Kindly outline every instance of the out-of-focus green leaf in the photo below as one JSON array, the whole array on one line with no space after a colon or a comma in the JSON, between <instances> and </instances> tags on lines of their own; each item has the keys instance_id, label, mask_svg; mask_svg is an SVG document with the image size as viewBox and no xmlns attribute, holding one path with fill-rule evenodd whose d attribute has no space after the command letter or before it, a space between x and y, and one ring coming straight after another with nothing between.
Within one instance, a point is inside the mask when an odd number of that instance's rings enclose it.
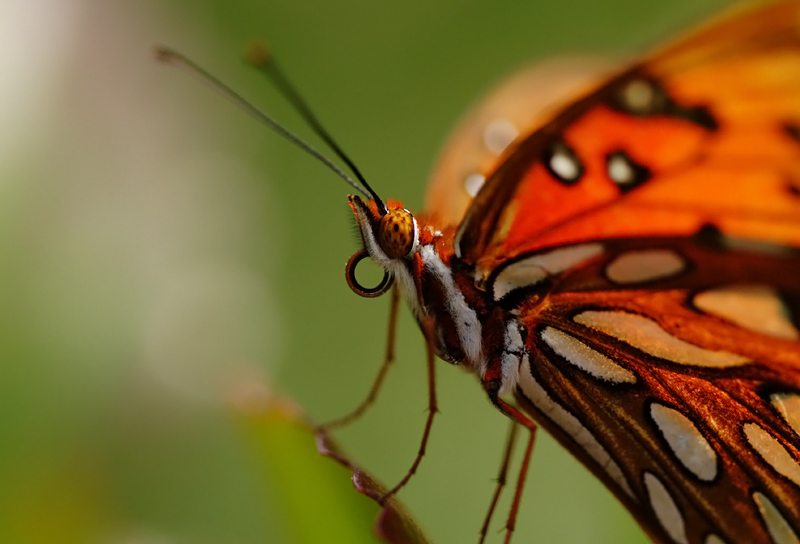
<instances>
[{"instance_id":1,"label":"out-of-focus green leaf","mask_svg":"<svg viewBox=\"0 0 800 544\"><path fill-rule=\"evenodd\" d=\"M380 537L390 544L425 544L430 542L407 511L397 499L395 494L383 502L381 510L375 525L375 530ZM353 464L326 435L317 435L317 448L319 452L337 462L352 471L352 480L356 490L380 504L388 489L370 475Z\"/></svg>"},{"instance_id":2,"label":"out-of-focus green leaf","mask_svg":"<svg viewBox=\"0 0 800 544\"><path fill-rule=\"evenodd\" d=\"M265 403L248 403L247 408L239 410L258 465L263 469L265 490L278 505L285 527L287 541L295 543L316 543L323 542L372 543L380 541L376 533L386 542L393 544L424 544L428 541L394 497L382 508L367 498L377 501L385 492L385 488L373 478L357 468L326 438L320 436L318 454L312 427L294 404L285 400L271 400ZM348 472L352 472L352 484L348 476ZM355 492L353 484L360 493Z\"/></svg>"},{"instance_id":3,"label":"out-of-focus green leaf","mask_svg":"<svg viewBox=\"0 0 800 544\"><path fill-rule=\"evenodd\" d=\"M5 493L0 504L0 543L47 544L57 542L65 544L80 544L95 540L110 513L108 506L109 495L102 479L102 472L89 452L83 451L85 457L77 456L48 464L36 458L23 465L14 477L4 480L3 485Z\"/></svg>"}]
</instances>

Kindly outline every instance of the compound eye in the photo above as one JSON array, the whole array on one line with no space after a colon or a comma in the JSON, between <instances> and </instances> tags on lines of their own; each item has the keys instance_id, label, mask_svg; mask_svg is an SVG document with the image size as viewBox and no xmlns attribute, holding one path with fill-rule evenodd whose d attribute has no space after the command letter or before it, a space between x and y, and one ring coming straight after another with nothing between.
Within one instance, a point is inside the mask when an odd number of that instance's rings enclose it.
<instances>
[{"instance_id":1,"label":"compound eye","mask_svg":"<svg viewBox=\"0 0 800 544\"><path fill-rule=\"evenodd\" d=\"M382 250L392 259L398 259L408 256L414 248L416 237L416 227L414 219L411 213L403 209L390 210L381 218L378 230L378 241Z\"/></svg>"}]
</instances>

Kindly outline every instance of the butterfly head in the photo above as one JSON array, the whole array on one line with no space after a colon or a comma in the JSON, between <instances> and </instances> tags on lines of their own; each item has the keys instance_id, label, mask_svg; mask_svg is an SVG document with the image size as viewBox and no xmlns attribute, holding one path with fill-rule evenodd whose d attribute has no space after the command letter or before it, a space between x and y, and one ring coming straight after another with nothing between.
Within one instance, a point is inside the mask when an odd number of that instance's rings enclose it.
<instances>
[{"instance_id":1,"label":"butterfly head","mask_svg":"<svg viewBox=\"0 0 800 544\"><path fill-rule=\"evenodd\" d=\"M346 268L348 283L352 290L361 296L374 297L385 293L392 285L395 277L402 276L407 269L407 262L419 249L419 229L415 217L399 203L388 201L384 211L371 199L368 205L359 196L351 195L348 201L356 217L357 224L365 247L352 256ZM384 278L379 285L373 288L365 288L355 278L355 269L358 262L368 256L385 271Z\"/></svg>"}]
</instances>

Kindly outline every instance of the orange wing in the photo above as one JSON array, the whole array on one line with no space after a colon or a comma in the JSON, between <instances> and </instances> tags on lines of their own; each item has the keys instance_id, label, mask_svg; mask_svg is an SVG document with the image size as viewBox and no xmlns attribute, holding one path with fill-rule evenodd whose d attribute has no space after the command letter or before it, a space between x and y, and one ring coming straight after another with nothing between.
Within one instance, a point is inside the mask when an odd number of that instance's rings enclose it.
<instances>
[{"instance_id":1,"label":"orange wing","mask_svg":"<svg viewBox=\"0 0 800 544\"><path fill-rule=\"evenodd\" d=\"M785 1L731 14L624 71L553 116L551 121L513 144L483 184L462 220L453 249L467 263L487 272L509 258L539 248L597 238L689 235L710 224L728 235L800 246L800 1ZM433 204L438 211L449 188L434 183Z\"/></svg>"}]
</instances>

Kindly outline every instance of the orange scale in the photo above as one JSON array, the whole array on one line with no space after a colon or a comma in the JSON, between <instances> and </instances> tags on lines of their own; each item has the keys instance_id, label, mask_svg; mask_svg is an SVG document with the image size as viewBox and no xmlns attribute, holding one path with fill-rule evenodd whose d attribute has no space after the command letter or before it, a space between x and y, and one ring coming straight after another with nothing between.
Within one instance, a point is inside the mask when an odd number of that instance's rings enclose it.
<instances>
[{"instance_id":1,"label":"orange scale","mask_svg":"<svg viewBox=\"0 0 800 544\"><path fill-rule=\"evenodd\" d=\"M593 159L603 161L601 168L605 176L605 155L618 150L624 150L633 158L654 172L682 162L697 154L708 137L708 130L686 121L666 116L641 118L632 117L612 110L606 107L598 107L588 113L564 133L569 142L578 142L574 147L580 158L588 162Z\"/></svg>"},{"instance_id":2,"label":"orange scale","mask_svg":"<svg viewBox=\"0 0 800 544\"><path fill-rule=\"evenodd\" d=\"M677 172L672 176L667 175L659 179L659 183L641 187L628 201L632 205L641 205L646 204L665 209L679 207L703 211L716 216L728 213L733 214L739 213L754 216L762 214L783 214L800 222L800 198L787 198L787 184L780 172L766 172L756 169L743 169L734 165L727 169L712 165L700 165L690 170Z\"/></svg>"},{"instance_id":3,"label":"orange scale","mask_svg":"<svg viewBox=\"0 0 800 544\"><path fill-rule=\"evenodd\" d=\"M765 94L744 99L737 103L723 103L718 110L725 112L726 117L732 122L745 126L757 123L770 123L773 127L789 122L798 123L800 119L800 101L797 96L783 95L777 95L773 98ZM800 92L800 84L797 91Z\"/></svg>"},{"instance_id":4,"label":"orange scale","mask_svg":"<svg viewBox=\"0 0 800 544\"><path fill-rule=\"evenodd\" d=\"M502 251L505 255L511 256L536 249L597 239L654 236L672 236L691 235L706 223L697 213L685 210L663 210L644 208L639 209L611 207L581 218L578 218L542 235L536 239L515 245L507 244L503 246Z\"/></svg>"},{"instance_id":5,"label":"orange scale","mask_svg":"<svg viewBox=\"0 0 800 544\"><path fill-rule=\"evenodd\" d=\"M737 58L713 67L709 70L700 68L675 75L669 79L668 91L679 102L704 102L713 104L716 111L727 102L737 102L743 98L753 94L770 96L777 94L793 92L796 102L798 88L800 88L800 63L797 58L764 62L763 56L745 60ZM726 91L721 94L720 89Z\"/></svg>"},{"instance_id":6,"label":"orange scale","mask_svg":"<svg viewBox=\"0 0 800 544\"><path fill-rule=\"evenodd\" d=\"M800 142L795 141L785 132L774 126L753 125L741 130L726 130L708 141L705 153L716 162L724 164L741 164L762 165L768 162L775 165L777 161L795 161L800 150ZM758 142L758 146L754 146L752 142Z\"/></svg>"},{"instance_id":7,"label":"orange scale","mask_svg":"<svg viewBox=\"0 0 800 544\"><path fill-rule=\"evenodd\" d=\"M800 246L800 223L787 223L782 225L776 224L776 220L767 218L756 219L728 217L720 220L717 224L723 232L732 237L756 240L781 245Z\"/></svg>"},{"instance_id":8,"label":"orange scale","mask_svg":"<svg viewBox=\"0 0 800 544\"><path fill-rule=\"evenodd\" d=\"M577 185L567 186L554 179L540 162L536 162L528 172L522 181L516 193L501 217L493 242L511 246L523 244L551 226L605 203L613 201L618 196L618 189L601 176L585 174ZM534 203L518 206L517 202Z\"/></svg>"}]
</instances>

